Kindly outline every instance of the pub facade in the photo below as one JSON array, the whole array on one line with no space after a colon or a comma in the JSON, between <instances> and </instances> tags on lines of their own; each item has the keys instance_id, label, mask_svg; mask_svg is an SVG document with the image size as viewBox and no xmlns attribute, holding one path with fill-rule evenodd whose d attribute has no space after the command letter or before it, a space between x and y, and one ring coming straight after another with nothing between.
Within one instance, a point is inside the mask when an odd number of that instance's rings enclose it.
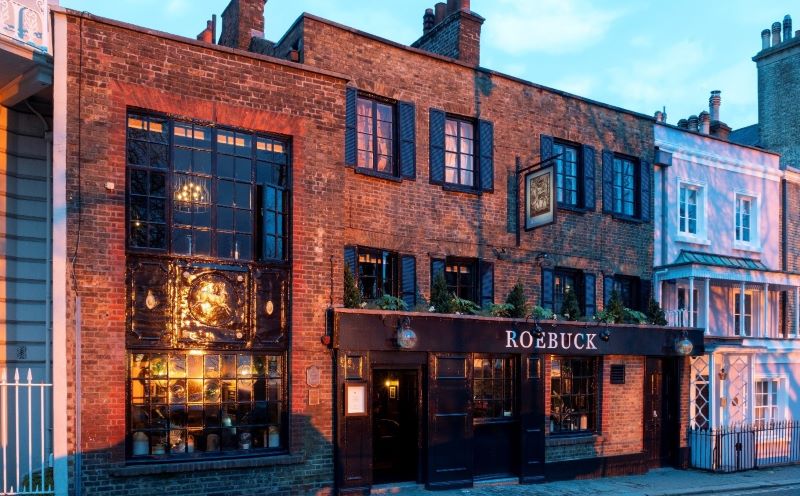
<instances>
[{"instance_id":1,"label":"pub facade","mask_svg":"<svg viewBox=\"0 0 800 496\"><path fill-rule=\"evenodd\" d=\"M57 7L54 12L56 95L53 109L60 182L54 192L66 219L55 262L66 293L57 297L54 324L67 335L70 490L107 494L250 494L258 490L290 494L368 493L372 485L413 481L432 489L469 486L477 479L513 475L523 482L641 472L658 465L683 465L686 455L687 356L703 352L702 336L694 329L611 323L605 314L612 302L632 315L645 309L650 299L653 249L653 118L480 68L480 18L465 0L441 3L423 13L423 35L409 47L304 13L276 43L263 39L265 0L233 0L223 13L218 44L214 19L195 41ZM517 284L538 314L519 319L432 312L434 284L443 280L447 292L472 311L500 304ZM549 221L533 228L528 181L522 172L551 171ZM347 272L366 307L344 308Z\"/></svg>"}]
</instances>

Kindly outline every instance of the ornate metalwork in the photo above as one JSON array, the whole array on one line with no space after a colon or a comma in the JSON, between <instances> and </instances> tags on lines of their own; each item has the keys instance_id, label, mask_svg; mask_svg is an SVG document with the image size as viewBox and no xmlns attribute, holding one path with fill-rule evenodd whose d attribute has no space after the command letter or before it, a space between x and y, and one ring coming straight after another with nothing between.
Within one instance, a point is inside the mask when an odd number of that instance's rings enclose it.
<instances>
[{"instance_id":1,"label":"ornate metalwork","mask_svg":"<svg viewBox=\"0 0 800 496\"><path fill-rule=\"evenodd\" d=\"M0 0L0 34L7 36L46 52L47 48L47 8L45 0Z\"/></svg>"},{"instance_id":2,"label":"ornate metalwork","mask_svg":"<svg viewBox=\"0 0 800 496\"><path fill-rule=\"evenodd\" d=\"M692 428L705 429L711 426L710 412L709 379L709 372L708 368L709 360L707 355L702 356L692 357L691 362L690 414L690 422Z\"/></svg>"}]
</instances>

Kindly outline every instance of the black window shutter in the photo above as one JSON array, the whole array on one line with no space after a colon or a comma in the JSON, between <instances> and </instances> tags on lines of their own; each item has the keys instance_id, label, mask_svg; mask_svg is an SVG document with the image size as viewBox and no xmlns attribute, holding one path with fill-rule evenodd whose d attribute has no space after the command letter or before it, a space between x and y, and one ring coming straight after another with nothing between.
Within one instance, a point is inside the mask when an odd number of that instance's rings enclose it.
<instances>
[{"instance_id":1,"label":"black window shutter","mask_svg":"<svg viewBox=\"0 0 800 496\"><path fill-rule=\"evenodd\" d=\"M614 287L614 278L610 276L605 276L603 280L603 294L604 308L608 306Z\"/></svg>"},{"instance_id":2,"label":"black window shutter","mask_svg":"<svg viewBox=\"0 0 800 496\"><path fill-rule=\"evenodd\" d=\"M603 212L609 213L613 212L613 168L614 156L612 152L608 150L604 150L602 153L602 163L603 185L602 194Z\"/></svg>"},{"instance_id":3,"label":"black window shutter","mask_svg":"<svg viewBox=\"0 0 800 496\"><path fill-rule=\"evenodd\" d=\"M415 137L415 107L413 103L405 102L398 102L398 109L399 131L400 144L399 155L401 176L405 178L414 179L416 174L415 167L416 154Z\"/></svg>"},{"instance_id":4,"label":"black window shutter","mask_svg":"<svg viewBox=\"0 0 800 496\"><path fill-rule=\"evenodd\" d=\"M356 133L357 119L357 90L354 88L346 88L346 105L345 128L345 165L351 166L356 164L357 148L357 137Z\"/></svg>"},{"instance_id":5,"label":"black window shutter","mask_svg":"<svg viewBox=\"0 0 800 496\"><path fill-rule=\"evenodd\" d=\"M514 171L509 171L507 181L507 232L512 233L517 233L517 228L519 203L518 194L518 179Z\"/></svg>"},{"instance_id":6,"label":"black window shutter","mask_svg":"<svg viewBox=\"0 0 800 496\"><path fill-rule=\"evenodd\" d=\"M594 147L587 145L582 145L583 163L583 206L586 210L593 211L595 210L595 151Z\"/></svg>"},{"instance_id":7,"label":"black window shutter","mask_svg":"<svg viewBox=\"0 0 800 496\"><path fill-rule=\"evenodd\" d=\"M596 305L595 301L596 295L596 278L595 274L589 273L584 273L584 312L586 317L593 317L596 312Z\"/></svg>"},{"instance_id":8,"label":"black window shutter","mask_svg":"<svg viewBox=\"0 0 800 496\"><path fill-rule=\"evenodd\" d=\"M433 280L440 274L444 275L445 269L445 261L442 259L431 259L431 284L433 284Z\"/></svg>"},{"instance_id":9,"label":"black window shutter","mask_svg":"<svg viewBox=\"0 0 800 496\"><path fill-rule=\"evenodd\" d=\"M479 147L480 161L479 165L480 179L480 186L483 191L493 191L493 181L494 177L493 160L493 126L492 122L484 120L479 120Z\"/></svg>"},{"instance_id":10,"label":"black window shutter","mask_svg":"<svg viewBox=\"0 0 800 496\"><path fill-rule=\"evenodd\" d=\"M444 182L445 143L445 113L441 110L430 108L429 136L430 140L429 145L429 156L430 178L430 183L440 184Z\"/></svg>"},{"instance_id":11,"label":"black window shutter","mask_svg":"<svg viewBox=\"0 0 800 496\"><path fill-rule=\"evenodd\" d=\"M542 134L540 137L540 160L543 161L553 156L553 137L551 136Z\"/></svg>"},{"instance_id":12,"label":"black window shutter","mask_svg":"<svg viewBox=\"0 0 800 496\"><path fill-rule=\"evenodd\" d=\"M554 270L547 268L542 268L542 283L541 304L542 308L552 311L555 311L553 307L554 305Z\"/></svg>"},{"instance_id":13,"label":"black window shutter","mask_svg":"<svg viewBox=\"0 0 800 496\"><path fill-rule=\"evenodd\" d=\"M401 297L410 309L416 305L416 261L414 255L401 255Z\"/></svg>"},{"instance_id":14,"label":"black window shutter","mask_svg":"<svg viewBox=\"0 0 800 496\"><path fill-rule=\"evenodd\" d=\"M649 303L651 296L651 280L639 280L640 306L639 310L646 313Z\"/></svg>"},{"instance_id":15,"label":"black window shutter","mask_svg":"<svg viewBox=\"0 0 800 496\"><path fill-rule=\"evenodd\" d=\"M494 288L493 271L494 267L492 262L480 261L480 306L483 307L493 304L494 300Z\"/></svg>"},{"instance_id":16,"label":"black window shutter","mask_svg":"<svg viewBox=\"0 0 800 496\"><path fill-rule=\"evenodd\" d=\"M357 278L356 267L356 248L353 246L344 246L344 260L345 266L349 267L351 271L355 278Z\"/></svg>"},{"instance_id":17,"label":"black window shutter","mask_svg":"<svg viewBox=\"0 0 800 496\"><path fill-rule=\"evenodd\" d=\"M651 220L651 185L652 167L649 161L642 159L640 162L640 200L641 204L640 209L641 215L641 219L647 222Z\"/></svg>"}]
</instances>

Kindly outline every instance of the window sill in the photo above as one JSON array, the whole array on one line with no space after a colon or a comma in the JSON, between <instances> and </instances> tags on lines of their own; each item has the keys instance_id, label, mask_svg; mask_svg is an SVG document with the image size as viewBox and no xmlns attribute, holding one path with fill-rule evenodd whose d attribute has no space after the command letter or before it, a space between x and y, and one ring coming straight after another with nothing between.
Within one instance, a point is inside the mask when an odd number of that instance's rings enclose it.
<instances>
[{"instance_id":1,"label":"window sill","mask_svg":"<svg viewBox=\"0 0 800 496\"><path fill-rule=\"evenodd\" d=\"M590 211L591 210L586 208L565 204L558 204L558 210L568 211L571 212L582 215Z\"/></svg>"},{"instance_id":2,"label":"window sill","mask_svg":"<svg viewBox=\"0 0 800 496\"><path fill-rule=\"evenodd\" d=\"M689 235L677 234L676 241L678 242L697 245L703 245L710 246L711 242L707 238L701 237L696 237Z\"/></svg>"},{"instance_id":3,"label":"window sill","mask_svg":"<svg viewBox=\"0 0 800 496\"><path fill-rule=\"evenodd\" d=\"M224 470L300 464L305 462L305 456L302 452L298 454L289 454L254 456L243 458L217 459L211 460L196 459L181 461L176 461L133 463L120 467L111 469L110 474L116 477L132 477L189 472L198 472L210 470Z\"/></svg>"},{"instance_id":4,"label":"window sill","mask_svg":"<svg viewBox=\"0 0 800 496\"><path fill-rule=\"evenodd\" d=\"M402 182L404 178L394 175L375 171L371 169L357 167L353 167L356 174L382 179L398 183Z\"/></svg>"},{"instance_id":5,"label":"window sill","mask_svg":"<svg viewBox=\"0 0 800 496\"><path fill-rule=\"evenodd\" d=\"M749 252L756 253L761 253L763 248L759 245L754 245L737 242L734 242L733 247L736 250Z\"/></svg>"},{"instance_id":6,"label":"window sill","mask_svg":"<svg viewBox=\"0 0 800 496\"><path fill-rule=\"evenodd\" d=\"M648 222L640 218L623 215L617 214L612 212L611 214L614 219L620 221L630 223L638 224L642 224Z\"/></svg>"},{"instance_id":7,"label":"window sill","mask_svg":"<svg viewBox=\"0 0 800 496\"><path fill-rule=\"evenodd\" d=\"M474 195L479 195L483 192L481 190L471 187L462 186L446 183L442 183L442 188L444 191L455 192L466 193Z\"/></svg>"},{"instance_id":8,"label":"window sill","mask_svg":"<svg viewBox=\"0 0 800 496\"><path fill-rule=\"evenodd\" d=\"M546 447L551 447L572 446L586 444L594 444L595 442L603 440L602 436L596 433L590 432L584 432L582 433L560 433L556 434L550 433L546 439Z\"/></svg>"}]
</instances>

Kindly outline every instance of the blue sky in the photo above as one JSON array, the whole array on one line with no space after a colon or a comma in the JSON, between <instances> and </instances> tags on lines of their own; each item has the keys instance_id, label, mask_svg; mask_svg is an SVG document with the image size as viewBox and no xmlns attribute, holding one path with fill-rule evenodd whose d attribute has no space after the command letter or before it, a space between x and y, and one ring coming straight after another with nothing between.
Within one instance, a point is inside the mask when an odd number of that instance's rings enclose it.
<instances>
[{"instance_id":1,"label":"blue sky","mask_svg":"<svg viewBox=\"0 0 800 496\"><path fill-rule=\"evenodd\" d=\"M761 2L750 0L672 0L668 1L616 0L472 0L471 9L484 17L481 66L649 115L665 105L670 123L707 109L710 90L722 90L721 119L735 129L757 122L756 66L751 59L761 48L760 32L788 13L796 15L794 30L800 29L800 11L797 3L784 0ZM433 6L435 0L268 0L266 7L266 38L276 41L303 11L308 12L400 43L411 44L421 33L424 8ZM228 2L224 0L61 0L62 6L184 36L196 37L212 14L220 14Z\"/></svg>"}]
</instances>

